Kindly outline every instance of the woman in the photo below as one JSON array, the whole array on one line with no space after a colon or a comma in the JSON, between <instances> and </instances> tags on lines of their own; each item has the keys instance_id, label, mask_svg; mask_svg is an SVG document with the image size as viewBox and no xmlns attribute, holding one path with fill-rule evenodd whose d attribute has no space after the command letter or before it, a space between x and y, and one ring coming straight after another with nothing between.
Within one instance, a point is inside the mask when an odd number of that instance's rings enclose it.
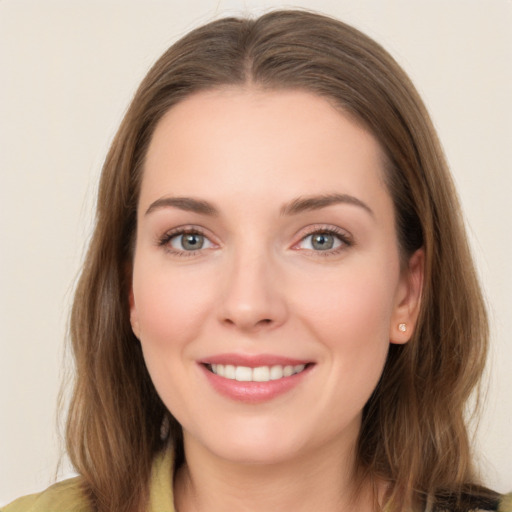
<instances>
[{"instance_id":1,"label":"woman","mask_svg":"<svg viewBox=\"0 0 512 512\"><path fill-rule=\"evenodd\" d=\"M165 53L142 82L108 154L100 185L96 227L75 297L70 329L78 373L68 419L67 448L80 477L9 505L5 510L179 510L372 510L510 510L510 502L481 486L474 466L464 418L466 403L481 375L487 348L487 321L453 186L428 114L408 78L385 51L361 33L337 21L310 13L280 10L253 20L223 19L193 31Z\"/></svg>"}]
</instances>

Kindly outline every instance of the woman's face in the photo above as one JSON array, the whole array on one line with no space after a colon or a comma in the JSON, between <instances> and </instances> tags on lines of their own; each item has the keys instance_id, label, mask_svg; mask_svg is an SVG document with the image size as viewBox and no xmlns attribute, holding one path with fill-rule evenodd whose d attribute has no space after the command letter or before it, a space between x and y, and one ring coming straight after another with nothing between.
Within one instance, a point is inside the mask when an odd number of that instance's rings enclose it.
<instances>
[{"instance_id":1,"label":"woman's face","mask_svg":"<svg viewBox=\"0 0 512 512\"><path fill-rule=\"evenodd\" d=\"M383 180L383 156L375 138L318 96L298 91L264 92L252 89L227 88L194 95L171 109L158 124L147 154L141 189L130 304L132 326L141 343L147 367L161 399L183 427L186 444L222 458L240 462L279 462L322 448L332 453L353 447L359 431L362 410L380 378L390 343L406 343L414 324L421 281L421 254L412 257L409 268L401 269L392 202ZM405 333L397 329L400 322L409 325Z\"/></svg>"}]
</instances>

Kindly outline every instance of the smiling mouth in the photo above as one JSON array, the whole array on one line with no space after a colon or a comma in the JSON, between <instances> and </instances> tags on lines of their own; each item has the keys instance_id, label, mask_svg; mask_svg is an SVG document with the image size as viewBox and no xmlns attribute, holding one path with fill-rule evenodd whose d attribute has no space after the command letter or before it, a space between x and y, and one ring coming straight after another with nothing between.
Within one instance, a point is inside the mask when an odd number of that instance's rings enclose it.
<instances>
[{"instance_id":1,"label":"smiling mouth","mask_svg":"<svg viewBox=\"0 0 512 512\"><path fill-rule=\"evenodd\" d=\"M309 365L309 364L261 366L256 367L238 366L227 364L205 364L207 369L214 374L224 378L241 382L266 382L278 380L303 372Z\"/></svg>"}]
</instances>

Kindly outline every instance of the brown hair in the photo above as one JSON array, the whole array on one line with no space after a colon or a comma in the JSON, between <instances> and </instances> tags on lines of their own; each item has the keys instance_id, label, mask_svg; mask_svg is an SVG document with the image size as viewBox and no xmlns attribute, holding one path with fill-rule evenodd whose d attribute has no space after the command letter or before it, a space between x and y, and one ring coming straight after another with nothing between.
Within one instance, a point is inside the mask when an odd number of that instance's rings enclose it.
<instances>
[{"instance_id":1,"label":"brown hair","mask_svg":"<svg viewBox=\"0 0 512 512\"><path fill-rule=\"evenodd\" d=\"M151 69L137 91L108 153L100 182L95 229L76 292L70 328L77 373L67 426L67 446L72 462L83 477L85 489L98 511L142 511L147 498L147 486L152 460L171 437L177 451L177 464L182 460L180 428L158 397L145 366L140 345L132 332L129 319L128 293L138 197L145 156L155 125L174 104L196 92L228 85L251 85L265 89L302 89L329 99L375 135L387 156L387 183L395 205L398 238L404 259L420 247L425 247L425 275L420 318L411 341L404 345L392 345L380 383L365 408L358 448L358 474L384 480L390 484L386 500L391 510L402 510L413 502L428 503L441 497L458 499L476 483L464 414L467 401L482 373L487 347L487 319L456 196L440 145L426 109L406 74L383 48L355 29L331 18L303 11L275 11L254 20L229 18L216 21L193 31L171 47ZM168 420L172 428L162 434L162 426Z\"/></svg>"}]
</instances>

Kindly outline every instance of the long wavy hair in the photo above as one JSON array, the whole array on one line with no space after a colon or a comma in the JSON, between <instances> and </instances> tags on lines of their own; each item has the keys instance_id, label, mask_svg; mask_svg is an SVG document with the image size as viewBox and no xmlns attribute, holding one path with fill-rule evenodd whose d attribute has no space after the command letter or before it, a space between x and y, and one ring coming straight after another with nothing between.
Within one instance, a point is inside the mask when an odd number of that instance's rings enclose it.
<instances>
[{"instance_id":1,"label":"long wavy hair","mask_svg":"<svg viewBox=\"0 0 512 512\"><path fill-rule=\"evenodd\" d=\"M155 127L166 112L183 99L200 91L231 85L253 86L266 90L299 89L324 97L375 135L387 157L386 182L394 204L399 245L404 260L421 246L425 252L425 276L419 321L411 340L405 345L391 345L381 380L365 407L357 451L357 474L387 482L386 505L393 511L402 511L412 503L424 504L459 502L479 483L473 466L465 415L468 399L481 376L487 351L488 329L485 309L468 245L456 193L437 137L424 105L407 75L381 46L354 28L329 17L302 11L274 11L255 19L224 18L194 30L172 46L152 67L137 91L108 152L100 181L95 228L78 284L71 315L70 335L76 366L76 375L66 431L67 450L93 506L97 511L141 512L148 500L148 481L153 457L172 441L178 466L183 460L181 429L158 397L144 363L141 347L130 326L128 297L138 199L145 156Z\"/></svg>"}]
</instances>

